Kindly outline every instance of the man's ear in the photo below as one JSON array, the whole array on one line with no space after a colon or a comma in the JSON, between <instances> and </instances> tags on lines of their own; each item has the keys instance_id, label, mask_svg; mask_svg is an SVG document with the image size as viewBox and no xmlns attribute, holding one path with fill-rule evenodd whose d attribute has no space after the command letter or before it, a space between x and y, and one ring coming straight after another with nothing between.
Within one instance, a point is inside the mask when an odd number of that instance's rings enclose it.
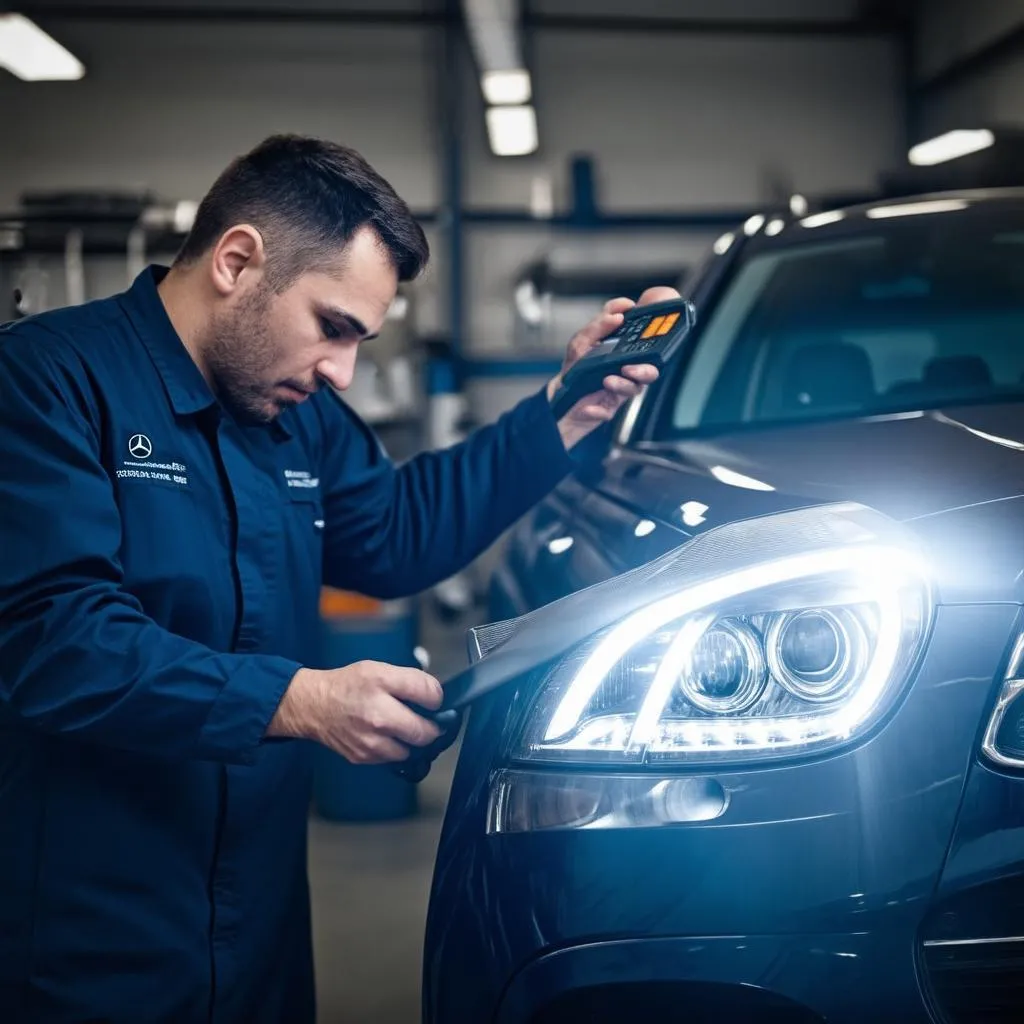
<instances>
[{"instance_id":1,"label":"man's ear","mask_svg":"<svg viewBox=\"0 0 1024 1024\"><path fill-rule=\"evenodd\" d=\"M259 278L264 274L266 256L263 238L259 231L250 225L244 224L231 227L221 237L212 252L211 265L211 276L214 287L219 294L227 297L245 285L250 277Z\"/></svg>"}]
</instances>

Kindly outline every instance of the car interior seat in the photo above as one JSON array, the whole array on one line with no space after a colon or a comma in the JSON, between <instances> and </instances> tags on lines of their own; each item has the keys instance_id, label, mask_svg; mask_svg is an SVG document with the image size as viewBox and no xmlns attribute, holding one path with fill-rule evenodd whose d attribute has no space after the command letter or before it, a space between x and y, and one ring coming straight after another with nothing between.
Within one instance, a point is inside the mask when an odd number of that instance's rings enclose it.
<instances>
[{"instance_id":1,"label":"car interior seat","mask_svg":"<svg viewBox=\"0 0 1024 1024\"><path fill-rule=\"evenodd\" d=\"M790 361L783 391L783 404L786 411L795 412L813 409L841 408L869 403L876 397L873 369L866 352L858 346L845 343L824 343L802 347L794 353Z\"/></svg>"},{"instance_id":2,"label":"car interior seat","mask_svg":"<svg viewBox=\"0 0 1024 1024\"><path fill-rule=\"evenodd\" d=\"M937 391L983 390L992 386L993 382L992 375L988 365L981 357L973 355L964 355L932 359L926 364L923 375L923 383L926 389Z\"/></svg>"}]
</instances>

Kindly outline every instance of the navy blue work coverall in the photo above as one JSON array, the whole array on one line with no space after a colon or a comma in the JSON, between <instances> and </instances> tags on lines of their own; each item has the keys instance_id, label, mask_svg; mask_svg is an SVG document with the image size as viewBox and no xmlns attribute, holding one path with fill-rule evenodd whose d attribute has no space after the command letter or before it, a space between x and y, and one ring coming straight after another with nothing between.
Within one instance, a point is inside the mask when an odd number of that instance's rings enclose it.
<instances>
[{"instance_id":1,"label":"navy blue work coverall","mask_svg":"<svg viewBox=\"0 0 1024 1024\"><path fill-rule=\"evenodd\" d=\"M119 296L22 320L0 334L0 1021L301 1024L315 1015L305 854L310 786L309 744L262 739L291 676L313 655L321 583L384 597L413 594L459 570L558 482L572 467L543 394L538 393L458 447L393 466L363 423L328 389L262 427L240 427L219 406L167 317L155 287L166 270L152 267Z\"/></svg>"}]
</instances>

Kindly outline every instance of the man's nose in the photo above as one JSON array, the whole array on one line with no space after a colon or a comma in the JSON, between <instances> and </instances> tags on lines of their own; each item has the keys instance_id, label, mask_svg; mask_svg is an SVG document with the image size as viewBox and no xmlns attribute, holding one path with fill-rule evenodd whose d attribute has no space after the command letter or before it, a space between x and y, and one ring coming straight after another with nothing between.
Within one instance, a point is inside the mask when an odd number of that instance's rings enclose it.
<instances>
[{"instance_id":1,"label":"man's nose","mask_svg":"<svg viewBox=\"0 0 1024 1024\"><path fill-rule=\"evenodd\" d=\"M350 387L353 379L355 366L355 353L333 356L323 360L316 367L316 374L337 390L344 391Z\"/></svg>"}]
</instances>

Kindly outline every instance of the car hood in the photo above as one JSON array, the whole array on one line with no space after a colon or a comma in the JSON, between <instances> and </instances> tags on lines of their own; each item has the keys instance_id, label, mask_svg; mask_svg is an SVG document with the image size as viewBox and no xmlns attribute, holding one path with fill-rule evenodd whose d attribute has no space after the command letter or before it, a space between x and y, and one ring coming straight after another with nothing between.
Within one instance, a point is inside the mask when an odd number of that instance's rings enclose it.
<instances>
[{"instance_id":1,"label":"car hood","mask_svg":"<svg viewBox=\"0 0 1024 1024\"><path fill-rule=\"evenodd\" d=\"M908 524L928 546L947 580L947 592L975 597L979 586L990 599L1016 594L1024 561L1024 456L1024 404L1010 403L908 413L853 420L740 431L705 439L646 445L620 452L610 462L602 491L624 504L689 535L726 522L826 502L855 501Z\"/></svg>"}]
</instances>

